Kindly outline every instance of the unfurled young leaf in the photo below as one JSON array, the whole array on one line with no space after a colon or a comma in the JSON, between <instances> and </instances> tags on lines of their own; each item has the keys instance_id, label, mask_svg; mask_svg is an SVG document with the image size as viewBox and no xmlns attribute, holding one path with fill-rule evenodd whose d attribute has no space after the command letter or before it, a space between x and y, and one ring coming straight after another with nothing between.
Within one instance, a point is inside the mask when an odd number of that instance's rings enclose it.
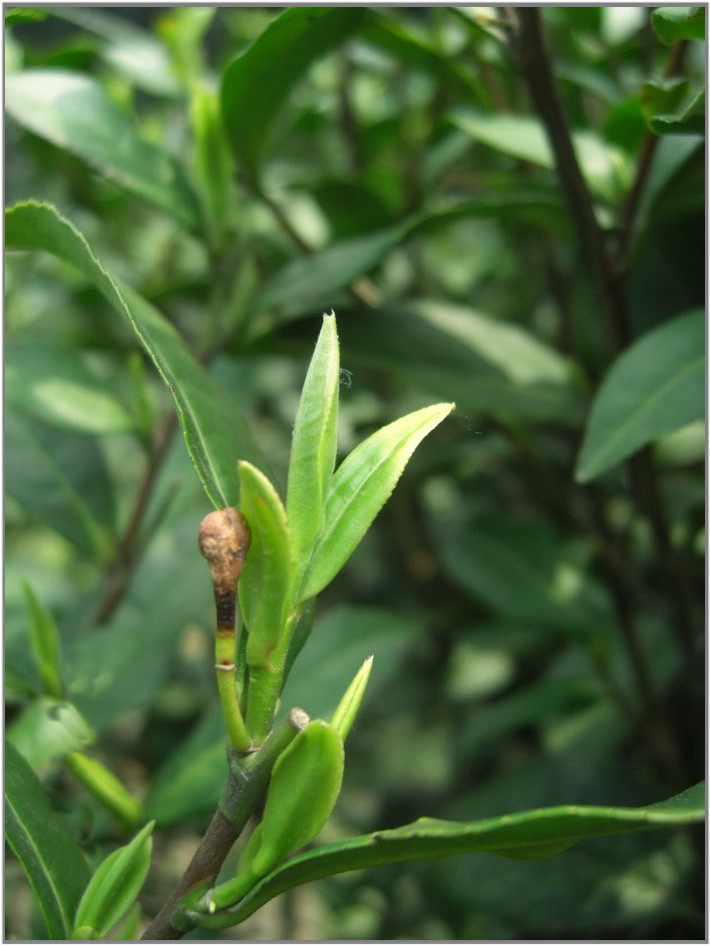
<instances>
[{"instance_id":1,"label":"unfurled young leaf","mask_svg":"<svg viewBox=\"0 0 710 946\"><path fill-rule=\"evenodd\" d=\"M418 445L453 409L454 404L437 404L414 412L380 429L356 447L338 468L331 482L326 501L323 526L305 576L301 598L306 599L319 593L335 576L345 563L366 533L374 519L391 494L408 461Z\"/></svg>"},{"instance_id":2,"label":"unfurled young leaf","mask_svg":"<svg viewBox=\"0 0 710 946\"><path fill-rule=\"evenodd\" d=\"M73 939L101 939L124 915L131 908L143 885L150 866L152 847L152 832L155 822L151 821L126 845L109 855L101 864L92 877L78 906L74 922Z\"/></svg>"},{"instance_id":3,"label":"unfurled young leaf","mask_svg":"<svg viewBox=\"0 0 710 946\"><path fill-rule=\"evenodd\" d=\"M368 683L374 657L370 656L364 662L348 687L331 719L331 725L338 734L340 739L344 742L355 720Z\"/></svg>"},{"instance_id":4,"label":"unfurled young leaf","mask_svg":"<svg viewBox=\"0 0 710 946\"><path fill-rule=\"evenodd\" d=\"M291 532L294 551L297 562L309 553L321 527L325 498L335 464L337 432L339 380L339 352L335 316L324 315L322 327L303 387L293 434L289 471L286 509Z\"/></svg>"}]
</instances>

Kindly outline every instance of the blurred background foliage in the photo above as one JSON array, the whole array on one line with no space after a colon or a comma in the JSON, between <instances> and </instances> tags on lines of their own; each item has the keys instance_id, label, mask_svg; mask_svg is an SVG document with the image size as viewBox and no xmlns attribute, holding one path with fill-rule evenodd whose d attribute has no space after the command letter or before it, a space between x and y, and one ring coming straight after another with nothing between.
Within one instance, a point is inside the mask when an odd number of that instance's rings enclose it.
<instances>
[{"instance_id":1,"label":"blurred background foliage","mask_svg":"<svg viewBox=\"0 0 710 946\"><path fill-rule=\"evenodd\" d=\"M703 19L652 22L649 7L546 7L541 16L559 91L599 226L618 272L625 322L619 326L584 249L528 86L514 16L499 8L343 8L324 13L319 34L266 32L278 9L143 7L6 9L6 201L49 200L82 231L104 267L155 304L241 411L282 485L299 391L323 311L336 310L342 349L342 453L377 426L434 399L457 400L457 414L425 442L359 551L318 603L315 629L284 692L284 703L327 714L364 656L376 654L370 689L349 745L344 793L323 837L343 837L427 816L468 819L556 803L645 805L700 780L704 769L703 654L704 429L701 419L652 437L639 462L615 463L581 486L574 472L594 394L622 348L705 303ZM66 752L86 746L137 794L158 823L153 868L142 897L145 916L154 915L186 863L224 784L224 742L213 680L211 587L194 538L209 505L179 435L169 394L130 330L79 272L45 255L11 253L6 267L6 501L5 686L8 738L29 758L76 837L94 861L126 837L125 829L61 764ZM337 877L283 895L237 930L242 938L703 938L702 838L688 830L589 842L549 861L525 863L478 855ZM62 640L63 684L51 699L30 646L31 594ZM18 865L6 863L8 937L43 935Z\"/></svg>"}]
</instances>

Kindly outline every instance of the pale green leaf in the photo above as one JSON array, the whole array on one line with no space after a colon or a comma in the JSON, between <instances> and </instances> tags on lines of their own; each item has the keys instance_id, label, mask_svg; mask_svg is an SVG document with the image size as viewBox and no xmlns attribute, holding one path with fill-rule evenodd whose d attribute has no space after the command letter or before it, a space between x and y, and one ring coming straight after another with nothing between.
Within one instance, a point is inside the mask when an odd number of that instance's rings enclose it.
<instances>
[{"instance_id":1,"label":"pale green leaf","mask_svg":"<svg viewBox=\"0 0 710 946\"><path fill-rule=\"evenodd\" d=\"M326 501L323 527L313 552L300 595L303 600L318 594L337 574L359 543L388 498L417 446L452 410L454 404L438 404L414 412L380 429L355 448L339 467L332 480Z\"/></svg>"},{"instance_id":2,"label":"pale green leaf","mask_svg":"<svg viewBox=\"0 0 710 946\"><path fill-rule=\"evenodd\" d=\"M152 832L155 822L151 821L142 828L130 842L112 853L101 863L92 877L79 904L74 921L74 929L83 933L82 938L103 938L131 907L142 887L150 866L152 847Z\"/></svg>"},{"instance_id":3,"label":"pale green leaf","mask_svg":"<svg viewBox=\"0 0 710 946\"><path fill-rule=\"evenodd\" d=\"M293 434L289 470L286 508L296 562L301 565L304 556L308 555L321 527L325 497L335 465L337 434L339 380L339 353L335 317L331 314L324 317L322 327L302 391Z\"/></svg>"}]
</instances>

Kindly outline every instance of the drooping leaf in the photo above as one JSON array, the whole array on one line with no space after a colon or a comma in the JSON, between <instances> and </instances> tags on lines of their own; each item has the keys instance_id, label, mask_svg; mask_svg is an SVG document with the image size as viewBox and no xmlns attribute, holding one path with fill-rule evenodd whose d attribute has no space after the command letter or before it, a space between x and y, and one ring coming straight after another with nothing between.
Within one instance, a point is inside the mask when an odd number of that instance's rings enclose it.
<instances>
[{"instance_id":1,"label":"drooping leaf","mask_svg":"<svg viewBox=\"0 0 710 946\"><path fill-rule=\"evenodd\" d=\"M134 425L127 411L102 380L90 371L78 352L45 344L39 339L8 343L5 349L6 402L17 409L53 426L85 434L107 434L132 432Z\"/></svg>"},{"instance_id":2,"label":"drooping leaf","mask_svg":"<svg viewBox=\"0 0 710 946\"><path fill-rule=\"evenodd\" d=\"M215 929L239 923L279 893L313 880L347 871L395 863L437 859L453 854L483 852L516 858L530 859L550 857L583 840L657 828L674 828L701 822L704 817L704 783L700 783L677 796L643 808L626 808L570 805L522 812L464 823L422 818L409 825L318 847L289 859L253 888L233 910L211 916L200 916L200 926Z\"/></svg>"},{"instance_id":3,"label":"drooping leaf","mask_svg":"<svg viewBox=\"0 0 710 946\"><path fill-rule=\"evenodd\" d=\"M26 707L18 717L7 727L6 738L23 756L33 769L40 770L49 762L62 758L69 753L82 749L94 741L95 735L91 727L72 703L53 699L49 697L42 697Z\"/></svg>"},{"instance_id":4,"label":"drooping leaf","mask_svg":"<svg viewBox=\"0 0 710 946\"><path fill-rule=\"evenodd\" d=\"M303 557L308 555L321 527L325 497L334 468L336 455L339 381L339 352L335 318L332 314L324 316L321 332L305 380L294 427L290 459L286 508L296 563L300 569Z\"/></svg>"},{"instance_id":5,"label":"drooping leaf","mask_svg":"<svg viewBox=\"0 0 710 946\"><path fill-rule=\"evenodd\" d=\"M6 86L6 106L9 114L27 129L86 160L90 165L137 195L165 211L189 229L196 229L197 217L194 197L177 163L167 152L140 137L132 121L113 104L99 83L88 75L61 70L42 69L17 72L8 76Z\"/></svg>"},{"instance_id":6,"label":"drooping leaf","mask_svg":"<svg viewBox=\"0 0 710 946\"><path fill-rule=\"evenodd\" d=\"M454 404L437 404L414 412L380 429L355 448L335 472L327 495L323 527L313 552L300 596L304 600L317 594L335 577L359 543L388 498L417 446L452 410Z\"/></svg>"},{"instance_id":7,"label":"drooping leaf","mask_svg":"<svg viewBox=\"0 0 710 946\"><path fill-rule=\"evenodd\" d=\"M357 29L365 13L365 8L291 7L275 18L251 46L231 63L223 77L221 89L222 116L234 153L250 172L255 172L277 117L290 95L295 85L314 62L342 42Z\"/></svg>"},{"instance_id":8,"label":"drooping leaf","mask_svg":"<svg viewBox=\"0 0 710 946\"><path fill-rule=\"evenodd\" d=\"M687 424L704 416L704 379L705 315L699 309L678 317L643 336L619 357L602 383L592 407L583 444L576 468L577 482L588 482L634 453L644 445Z\"/></svg>"},{"instance_id":9,"label":"drooping leaf","mask_svg":"<svg viewBox=\"0 0 710 946\"><path fill-rule=\"evenodd\" d=\"M42 605L27 582L23 582L23 589L30 616L30 639L33 653L45 695L59 699L62 695L61 644L56 623L51 612Z\"/></svg>"},{"instance_id":10,"label":"drooping leaf","mask_svg":"<svg viewBox=\"0 0 710 946\"><path fill-rule=\"evenodd\" d=\"M658 37L664 44L669 45L682 40L705 40L705 7L693 7L675 6L673 7L663 7L655 9L651 16L652 27Z\"/></svg>"},{"instance_id":11,"label":"drooping leaf","mask_svg":"<svg viewBox=\"0 0 710 946\"><path fill-rule=\"evenodd\" d=\"M142 887L149 870L152 850L152 832L155 822L151 821L126 845L113 852L99 866L91 878L77 909L74 920L73 939L95 939L104 938L109 930L118 922L131 907Z\"/></svg>"},{"instance_id":12,"label":"drooping leaf","mask_svg":"<svg viewBox=\"0 0 710 946\"><path fill-rule=\"evenodd\" d=\"M76 267L94 284L121 316L126 318L159 371L174 400L188 451L205 490L216 508L234 505L238 497L238 482L233 468L238 457L252 458L263 464L260 453L238 407L229 400L194 358L182 338L154 307L126 285L119 286L103 268L78 230L50 205L32 202L18 204L6 211L6 246L13 249L42 250L53 254Z\"/></svg>"},{"instance_id":13,"label":"drooping leaf","mask_svg":"<svg viewBox=\"0 0 710 946\"><path fill-rule=\"evenodd\" d=\"M12 744L5 746L5 833L9 844L27 875L44 917L49 937L56 940L67 939L71 931L74 912L89 878L89 871L85 861L59 814L52 809L39 781L27 762Z\"/></svg>"}]
</instances>

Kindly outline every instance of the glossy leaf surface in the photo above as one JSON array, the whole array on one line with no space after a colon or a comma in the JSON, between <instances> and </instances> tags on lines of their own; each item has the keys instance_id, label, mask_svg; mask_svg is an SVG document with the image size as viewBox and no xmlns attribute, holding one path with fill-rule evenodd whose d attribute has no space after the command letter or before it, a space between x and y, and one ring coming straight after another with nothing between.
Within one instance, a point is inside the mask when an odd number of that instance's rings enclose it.
<instances>
[{"instance_id":1,"label":"glossy leaf surface","mask_svg":"<svg viewBox=\"0 0 710 946\"><path fill-rule=\"evenodd\" d=\"M531 859L551 857L584 840L655 828L671 828L701 822L705 814L704 782L663 802L638 809L574 805L520 812L500 817L462 823L423 818L409 825L318 847L288 860L252 889L234 910L212 917L200 916L200 925L205 928L220 928L240 922L281 892L310 881L343 872L405 861L432 860L460 853L484 852L515 858Z\"/></svg>"},{"instance_id":2,"label":"glossy leaf surface","mask_svg":"<svg viewBox=\"0 0 710 946\"><path fill-rule=\"evenodd\" d=\"M216 508L234 505L238 496L238 485L234 465L238 457L258 458L260 454L238 408L220 390L190 352L185 342L156 309L127 286L119 287L97 260L80 232L51 205L27 202L6 210L6 246L11 249L42 250L57 256L79 269L101 292L109 302L130 324L160 373L174 400L188 451L205 490Z\"/></svg>"},{"instance_id":3,"label":"glossy leaf surface","mask_svg":"<svg viewBox=\"0 0 710 946\"><path fill-rule=\"evenodd\" d=\"M380 429L355 448L336 471L327 496L323 528L314 550L301 595L304 600L319 593L335 576L353 552L388 498L417 446L452 410L453 404L438 404L414 412Z\"/></svg>"},{"instance_id":4,"label":"glossy leaf surface","mask_svg":"<svg viewBox=\"0 0 710 946\"><path fill-rule=\"evenodd\" d=\"M619 357L603 381L593 404L582 449L577 463L576 476L578 482L588 482L633 454L643 446L664 434L668 434L704 416L705 318L703 311L697 310L678 317L643 336Z\"/></svg>"},{"instance_id":5,"label":"glossy leaf surface","mask_svg":"<svg viewBox=\"0 0 710 946\"><path fill-rule=\"evenodd\" d=\"M71 931L74 912L89 878L88 867L60 815L51 809L43 788L27 762L11 744L5 747L5 832L8 843L19 860L30 882L42 911L50 939L67 939Z\"/></svg>"}]
</instances>

